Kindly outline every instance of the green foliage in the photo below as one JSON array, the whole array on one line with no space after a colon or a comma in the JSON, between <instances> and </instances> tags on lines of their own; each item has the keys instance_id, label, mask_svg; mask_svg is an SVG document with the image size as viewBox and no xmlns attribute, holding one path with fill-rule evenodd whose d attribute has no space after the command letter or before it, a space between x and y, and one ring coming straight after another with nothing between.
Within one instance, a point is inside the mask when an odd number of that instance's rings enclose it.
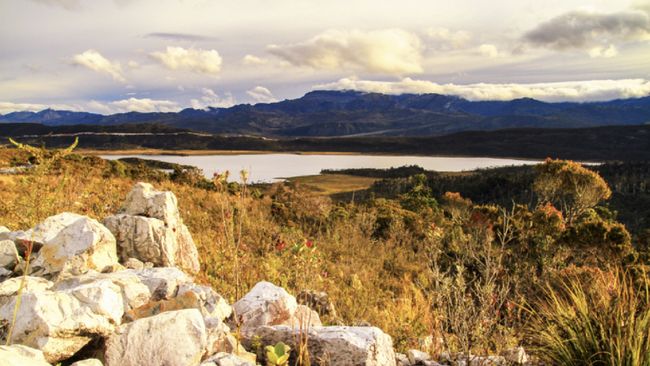
<instances>
[{"instance_id":1,"label":"green foliage","mask_svg":"<svg viewBox=\"0 0 650 366\"><path fill-rule=\"evenodd\" d=\"M287 366L289 360L291 348L287 345L282 342L278 342L277 344L273 346L272 345L265 347L266 353L267 366Z\"/></svg>"},{"instance_id":2,"label":"green foliage","mask_svg":"<svg viewBox=\"0 0 650 366\"><path fill-rule=\"evenodd\" d=\"M621 366L650 366L650 280L643 271L639 284L630 275L620 270L616 270L612 273L602 272L583 280L576 277L570 277L561 281L557 287L548 286L545 291L545 295L540 304L529 309L530 321L528 330L532 343L537 346L537 354L545 363L555 365L580 366L604 365Z\"/></svg>"}]
</instances>

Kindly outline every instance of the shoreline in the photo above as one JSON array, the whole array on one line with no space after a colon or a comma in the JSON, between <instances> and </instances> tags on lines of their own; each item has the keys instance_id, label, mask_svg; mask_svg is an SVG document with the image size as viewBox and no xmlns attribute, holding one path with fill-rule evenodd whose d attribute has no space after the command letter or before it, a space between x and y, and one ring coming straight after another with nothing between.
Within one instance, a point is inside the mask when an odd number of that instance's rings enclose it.
<instances>
[{"instance_id":1,"label":"shoreline","mask_svg":"<svg viewBox=\"0 0 650 366\"><path fill-rule=\"evenodd\" d=\"M158 155L175 156L198 156L221 155L225 156L232 155L263 155L278 154L301 155L320 155L343 156L359 156L363 155L372 156L392 156L401 157L406 156L440 158L483 158L494 159L515 160L536 162L545 160L545 158L537 158L510 156L483 156L471 155L429 154L407 153L402 154L393 152L389 153L374 152L312 151L285 151L263 150L191 150L187 149L179 150L155 149L126 149L108 150L86 149L78 149L74 151L80 154L100 156L131 155L156 156ZM586 159L577 161L583 163L599 164L603 161Z\"/></svg>"}]
</instances>

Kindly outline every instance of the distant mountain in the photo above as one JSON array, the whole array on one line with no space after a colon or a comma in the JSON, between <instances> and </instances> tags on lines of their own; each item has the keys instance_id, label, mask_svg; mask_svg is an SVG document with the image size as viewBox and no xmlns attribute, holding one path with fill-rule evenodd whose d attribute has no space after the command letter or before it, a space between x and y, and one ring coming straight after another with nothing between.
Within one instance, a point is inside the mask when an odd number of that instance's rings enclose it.
<instances>
[{"instance_id":1,"label":"distant mountain","mask_svg":"<svg viewBox=\"0 0 650 366\"><path fill-rule=\"evenodd\" d=\"M300 98L273 103L251 105L247 104L238 105L228 108L186 109L176 113L145 113L131 112L105 116L93 113L49 110L38 112L15 112L0 117L0 122L31 122L52 126L86 124L91 125L111 125L141 123L153 123L179 128L222 134L272 136L276 137L359 136L379 135L388 136L433 136L473 130L494 130L506 128L575 128L611 125L636 125L650 123L650 97L586 103L549 103L527 98L504 101L470 101L459 97L435 94L413 94L391 95L353 91L313 91Z\"/></svg>"}]
</instances>

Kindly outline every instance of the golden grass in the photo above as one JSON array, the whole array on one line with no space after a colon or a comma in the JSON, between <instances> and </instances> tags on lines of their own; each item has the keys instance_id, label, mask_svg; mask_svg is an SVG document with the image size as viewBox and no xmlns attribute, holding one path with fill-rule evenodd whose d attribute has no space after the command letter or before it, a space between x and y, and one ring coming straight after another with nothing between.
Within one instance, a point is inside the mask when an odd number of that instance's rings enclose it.
<instances>
[{"instance_id":1,"label":"golden grass","mask_svg":"<svg viewBox=\"0 0 650 366\"><path fill-rule=\"evenodd\" d=\"M338 174L323 174L321 175L304 176L288 178L288 181L299 184L308 190L314 193L324 195L330 195L339 193L343 193L361 190L369 188L378 178L362 177Z\"/></svg>"}]
</instances>

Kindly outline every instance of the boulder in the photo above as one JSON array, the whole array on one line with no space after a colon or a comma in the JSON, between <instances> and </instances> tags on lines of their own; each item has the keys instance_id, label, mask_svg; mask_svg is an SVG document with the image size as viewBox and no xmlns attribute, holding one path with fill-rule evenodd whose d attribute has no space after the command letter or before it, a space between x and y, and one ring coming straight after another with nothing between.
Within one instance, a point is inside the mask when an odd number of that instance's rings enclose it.
<instances>
[{"instance_id":1,"label":"boulder","mask_svg":"<svg viewBox=\"0 0 650 366\"><path fill-rule=\"evenodd\" d=\"M202 362L200 366L255 366L255 363L232 354L222 352L214 355Z\"/></svg>"},{"instance_id":2,"label":"boulder","mask_svg":"<svg viewBox=\"0 0 650 366\"><path fill-rule=\"evenodd\" d=\"M259 327L270 325L277 325L289 323L292 319L298 306L295 298L289 294L282 288L274 285L268 282L259 282L241 299L233 305L233 309L241 330L244 332L249 332Z\"/></svg>"},{"instance_id":3,"label":"boulder","mask_svg":"<svg viewBox=\"0 0 650 366\"><path fill-rule=\"evenodd\" d=\"M48 362L56 363L73 355L94 338L111 334L120 323L123 313L121 289L108 280L101 280L60 291L54 291L50 283L29 277L22 294L11 341L40 349ZM20 284L15 278L0 284L0 320L11 322L18 297L15 291Z\"/></svg>"},{"instance_id":4,"label":"boulder","mask_svg":"<svg viewBox=\"0 0 650 366\"><path fill-rule=\"evenodd\" d=\"M116 235L120 258L125 262L130 256L144 262L150 262L157 266L177 266L194 273L198 272L200 268L196 247L189 231L183 223L178 211L176 196L171 192L155 191L151 185L146 183L138 183L128 195L120 214L106 218L103 223Z\"/></svg>"},{"instance_id":5,"label":"boulder","mask_svg":"<svg viewBox=\"0 0 650 366\"><path fill-rule=\"evenodd\" d=\"M398 353L396 353L396 366L410 366L411 364L406 354Z\"/></svg>"},{"instance_id":6,"label":"boulder","mask_svg":"<svg viewBox=\"0 0 650 366\"><path fill-rule=\"evenodd\" d=\"M4 226L0 226L0 240L12 240L11 237L11 232L8 228Z\"/></svg>"},{"instance_id":7,"label":"boulder","mask_svg":"<svg viewBox=\"0 0 650 366\"><path fill-rule=\"evenodd\" d=\"M222 321L229 317L232 313L232 308L223 297L208 286L199 285L192 283L185 283L179 285L177 296L182 296L190 293L195 295L198 300L199 309L204 317L205 318L217 318Z\"/></svg>"},{"instance_id":8,"label":"boulder","mask_svg":"<svg viewBox=\"0 0 650 366\"><path fill-rule=\"evenodd\" d=\"M123 260L123 265L128 269L141 270L145 268L145 264L141 261L135 258L129 258L124 261Z\"/></svg>"},{"instance_id":9,"label":"boulder","mask_svg":"<svg viewBox=\"0 0 650 366\"><path fill-rule=\"evenodd\" d=\"M30 273L38 276L62 274L69 275L76 275L84 273L90 270L103 271L112 267L117 264L117 259L115 238L109 230L95 220L74 213L64 213L48 218L16 239L24 238L28 241L32 239L42 245L40 249L35 255L30 265Z\"/></svg>"},{"instance_id":10,"label":"boulder","mask_svg":"<svg viewBox=\"0 0 650 366\"><path fill-rule=\"evenodd\" d=\"M0 299L8 297L15 296L22 285L23 288L23 292L43 292L52 288L54 284L50 281L44 278L29 276L24 277L18 277L12 278L0 283Z\"/></svg>"},{"instance_id":11,"label":"boulder","mask_svg":"<svg viewBox=\"0 0 650 366\"><path fill-rule=\"evenodd\" d=\"M396 366L396 360L391 337L375 327L340 327L318 327L302 330L303 334L307 333L308 345L311 363L318 364L318 360L328 360L330 365ZM282 342L291 346L294 352L297 348L296 341L300 336L301 330L286 326L265 326L256 329L252 335L247 336L245 345L251 346L255 339L265 346Z\"/></svg>"},{"instance_id":12,"label":"boulder","mask_svg":"<svg viewBox=\"0 0 650 366\"><path fill-rule=\"evenodd\" d=\"M13 270L20 260L19 254L13 241L9 240L0 240L0 268L3 268L7 270Z\"/></svg>"},{"instance_id":13,"label":"boulder","mask_svg":"<svg viewBox=\"0 0 650 366\"><path fill-rule=\"evenodd\" d=\"M148 287L152 295L153 299L157 300L164 299L169 299L177 295L179 288L182 284L192 283L192 278L177 268L171 267L158 267L156 268L145 269L141 271L130 271L139 277L143 284Z\"/></svg>"},{"instance_id":14,"label":"boulder","mask_svg":"<svg viewBox=\"0 0 650 366\"><path fill-rule=\"evenodd\" d=\"M165 312L151 317L136 320L121 326L106 340L105 361L105 366L172 365L199 365L206 345L206 331L204 322L200 312L195 309Z\"/></svg>"},{"instance_id":15,"label":"boulder","mask_svg":"<svg viewBox=\"0 0 650 366\"><path fill-rule=\"evenodd\" d=\"M8 346L2 345L0 348L0 364L3 366L50 366L50 365L43 356L43 352L23 345L14 345Z\"/></svg>"},{"instance_id":16,"label":"boulder","mask_svg":"<svg viewBox=\"0 0 650 366\"><path fill-rule=\"evenodd\" d=\"M319 327L323 325L317 312L304 305L298 305L293 315L289 321L284 324L297 328L301 328L305 329L311 327Z\"/></svg>"}]
</instances>

